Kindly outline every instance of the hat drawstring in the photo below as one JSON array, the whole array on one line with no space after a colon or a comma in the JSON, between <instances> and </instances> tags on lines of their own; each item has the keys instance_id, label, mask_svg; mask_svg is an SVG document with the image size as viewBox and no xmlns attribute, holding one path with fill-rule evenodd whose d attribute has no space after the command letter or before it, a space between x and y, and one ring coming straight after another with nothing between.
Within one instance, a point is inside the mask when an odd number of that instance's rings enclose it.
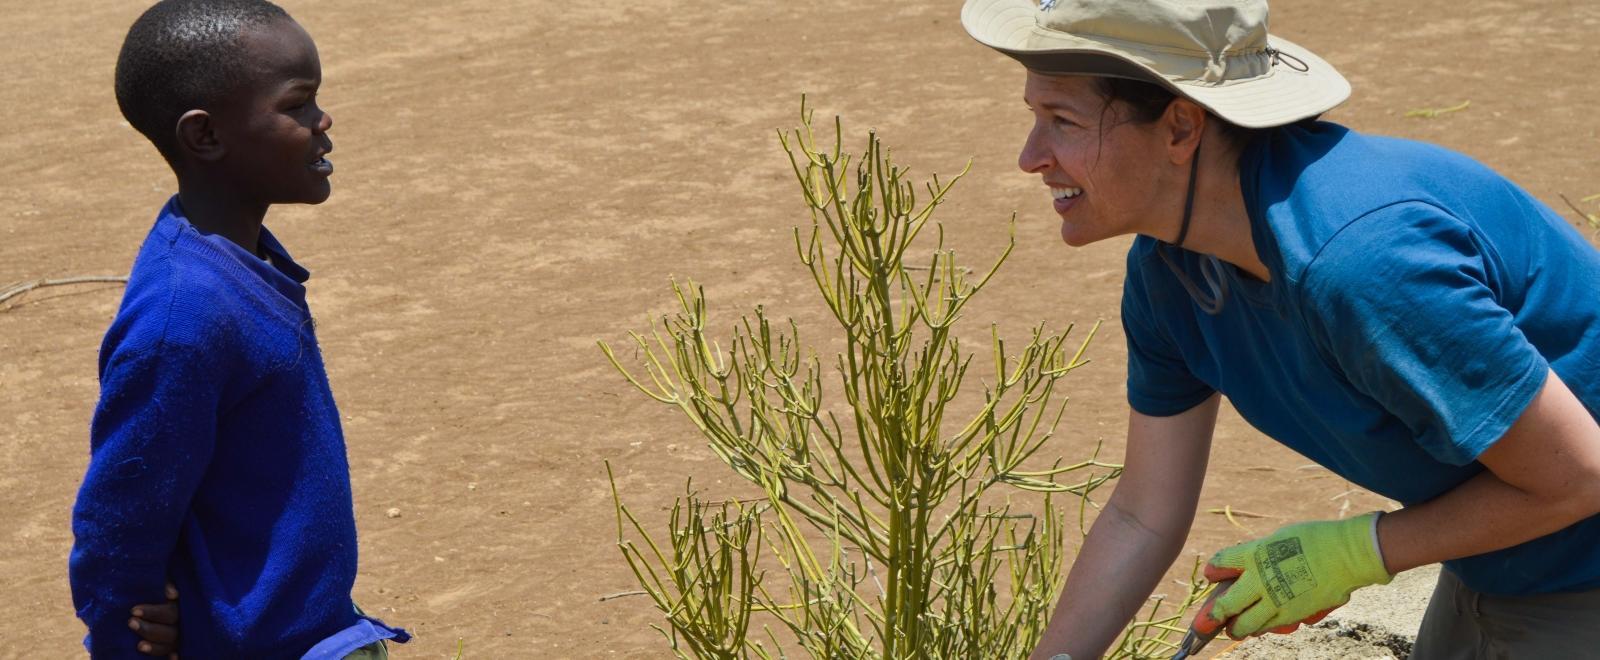
<instances>
[{"instance_id":1,"label":"hat drawstring","mask_svg":"<svg viewBox=\"0 0 1600 660\"><path fill-rule=\"evenodd\" d=\"M1190 176L1188 180L1185 204L1179 234L1173 246L1182 247L1189 230L1196 187L1198 167L1200 159L1200 149L1203 142L1203 137L1197 140L1197 145L1192 157Z\"/></svg>"},{"instance_id":2,"label":"hat drawstring","mask_svg":"<svg viewBox=\"0 0 1600 660\"><path fill-rule=\"evenodd\" d=\"M1290 68L1296 71L1304 73L1309 72L1309 65L1301 59L1293 55L1284 52L1278 49L1267 46L1264 51L1272 58L1273 65L1281 64Z\"/></svg>"},{"instance_id":3,"label":"hat drawstring","mask_svg":"<svg viewBox=\"0 0 1600 660\"><path fill-rule=\"evenodd\" d=\"M1174 261L1166 252L1167 243L1158 241L1157 252L1198 306L1209 315L1219 314L1228 296L1227 280L1223 275L1223 267L1219 259L1212 255L1202 255L1201 272L1210 291L1210 295L1204 294L1188 275ZM1173 246L1181 248L1189 231L1195 194L1201 143L1197 141L1193 158L1179 234Z\"/></svg>"}]
</instances>

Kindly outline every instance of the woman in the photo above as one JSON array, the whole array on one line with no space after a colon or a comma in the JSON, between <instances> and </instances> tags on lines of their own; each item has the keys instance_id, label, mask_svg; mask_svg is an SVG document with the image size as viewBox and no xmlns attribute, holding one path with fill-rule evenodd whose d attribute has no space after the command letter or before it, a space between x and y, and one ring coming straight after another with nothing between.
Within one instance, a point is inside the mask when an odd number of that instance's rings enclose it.
<instances>
[{"instance_id":1,"label":"woman","mask_svg":"<svg viewBox=\"0 0 1600 660\"><path fill-rule=\"evenodd\" d=\"M1403 503L1402 510L1342 520L1299 523L1217 554L1205 568L1208 580L1237 580L1195 623L1204 632L1225 625L1231 637L1289 631L1344 603L1351 592L1417 566L1445 563L1412 658L1581 657L1600 644L1600 255L1555 213L1500 176L1465 157L1425 144L1366 136L1315 118L1348 97L1349 85L1330 65L1303 48L1269 34L1263 0L1044 0L967 0L962 22L973 38L1018 60L1028 69L1024 97L1036 119L1018 163L1049 186L1065 242L1077 246L1124 234L1138 234L1128 256L1122 314L1129 347L1128 397L1132 408L1123 477L1085 541L1035 658L1064 653L1080 659L1101 655L1178 555L1192 522L1221 395L1262 431L1355 483Z\"/></svg>"}]
</instances>

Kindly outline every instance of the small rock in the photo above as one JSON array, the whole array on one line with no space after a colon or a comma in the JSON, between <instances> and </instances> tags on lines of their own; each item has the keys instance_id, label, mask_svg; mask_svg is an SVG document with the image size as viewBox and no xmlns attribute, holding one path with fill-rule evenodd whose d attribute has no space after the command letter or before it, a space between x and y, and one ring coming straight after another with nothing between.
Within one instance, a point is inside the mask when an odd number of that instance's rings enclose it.
<instances>
[{"instance_id":1,"label":"small rock","mask_svg":"<svg viewBox=\"0 0 1600 660\"><path fill-rule=\"evenodd\" d=\"M391 519L400 518L402 514L400 509L397 507L390 507L386 512L386 517Z\"/></svg>"},{"instance_id":2,"label":"small rock","mask_svg":"<svg viewBox=\"0 0 1600 660\"><path fill-rule=\"evenodd\" d=\"M467 485L467 489L470 491L476 491L478 488L478 482L469 482Z\"/></svg>"}]
</instances>

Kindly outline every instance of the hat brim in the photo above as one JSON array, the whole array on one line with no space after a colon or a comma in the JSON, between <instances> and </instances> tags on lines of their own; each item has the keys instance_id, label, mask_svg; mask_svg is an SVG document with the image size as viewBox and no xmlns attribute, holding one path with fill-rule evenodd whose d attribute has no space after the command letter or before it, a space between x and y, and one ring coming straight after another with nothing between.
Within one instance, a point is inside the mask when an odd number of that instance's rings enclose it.
<instances>
[{"instance_id":1,"label":"hat brim","mask_svg":"<svg viewBox=\"0 0 1600 660\"><path fill-rule=\"evenodd\" d=\"M1031 0L967 0L961 14L962 25L974 39L1019 61L1030 70L1053 75L1083 75L1127 78L1159 84L1203 106L1225 120L1246 128L1264 128L1284 125L1322 114L1348 99L1351 86L1331 65L1310 51L1286 39L1269 34L1269 44L1284 55L1304 63L1306 71L1280 64L1273 66L1269 74L1243 80L1229 81L1220 84L1171 79L1114 45L1041 28L1037 24L1038 6Z\"/></svg>"}]
</instances>

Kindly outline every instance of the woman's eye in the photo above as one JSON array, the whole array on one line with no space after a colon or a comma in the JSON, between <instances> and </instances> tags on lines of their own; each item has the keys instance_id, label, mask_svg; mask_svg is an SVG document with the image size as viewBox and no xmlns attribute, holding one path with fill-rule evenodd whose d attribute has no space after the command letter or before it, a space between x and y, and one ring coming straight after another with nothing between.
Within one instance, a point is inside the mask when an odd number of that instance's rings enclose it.
<instances>
[{"instance_id":1,"label":"woman's eye","mask_svg":"<svg viewBox=\"0 0 1600 660\"><path fill-rule=\"evenodd\" d=\"M1064 128L1071 127L1078 127L1077 123L1062 117L1057 116L1053 118L1053 123L1058 127Z\"/></svg>"}]
</instances>

